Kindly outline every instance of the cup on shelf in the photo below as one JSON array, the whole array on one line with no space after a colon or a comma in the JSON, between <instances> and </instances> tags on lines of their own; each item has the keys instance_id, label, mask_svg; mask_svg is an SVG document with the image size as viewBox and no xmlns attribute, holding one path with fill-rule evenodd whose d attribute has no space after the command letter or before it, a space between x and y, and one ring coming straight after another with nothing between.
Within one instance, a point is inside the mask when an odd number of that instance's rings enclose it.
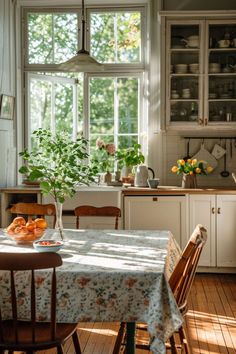
<instances>
[{"instance_id":1,"label":"cup on shelf","mask_svg":"<svg viewBox=\"0 0 236 354\"><path fill-rule=\"evenodd\" d=\"M221 72L221 68L220 63L209 63L209 73L219 73Z\"/></svg>"},{"instance_id":2,"label":"cup on shelf","mask_svg":"<svg viewBox=\"0 0 236 354\"><path fill-rule=\"evenodd\" d=\"M228 39L221 39L223 40L219 40L218 43L219 48L226 48L230 47L230 40Z\"/></svg>"}]
</instances>

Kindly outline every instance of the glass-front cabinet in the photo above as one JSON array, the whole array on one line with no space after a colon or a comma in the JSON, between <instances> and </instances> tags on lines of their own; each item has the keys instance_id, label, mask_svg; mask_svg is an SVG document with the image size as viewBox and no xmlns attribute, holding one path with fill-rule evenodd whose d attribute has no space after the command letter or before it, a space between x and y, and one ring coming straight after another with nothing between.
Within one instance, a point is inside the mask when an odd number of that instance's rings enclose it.
<instances>
[{"instance_id":1,"label":"glass-front cabinet","mask_svg":"<svg viewBox=\"0 0 236 354\"><path fill-rule=\"evenodd\" d=\"M162 57L162 76L165 71L165 78L161 81L165 80L164 112L166 119L166 129L185 129L213 127L221 129L228 129L232 127L236 128L236 14L234 19L225 18L221 19L208 18L201 19L201 16L188 18L184 17L172 18L165 17L165 29L163 37L164 46L162 48L165 52L165 56Z\"/></svg>"}]
</instances>

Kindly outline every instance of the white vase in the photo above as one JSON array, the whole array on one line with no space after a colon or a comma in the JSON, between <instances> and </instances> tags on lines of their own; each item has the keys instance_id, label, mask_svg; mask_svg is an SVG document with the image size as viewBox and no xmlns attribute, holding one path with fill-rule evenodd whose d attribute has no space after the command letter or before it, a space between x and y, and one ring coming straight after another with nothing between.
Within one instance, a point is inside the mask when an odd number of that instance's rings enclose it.
<instances>
[{"instance_id":1,"label":"white vase","mask_svg":"<svg viewBox=\"0 0 236 354\"><path fill-rule=\"evenodd\" d=\"M55 236L61 240L64 240L63 225L62 218L62 214L63 204L59 202L55 202L56 216L55 231L56 229L54 236Z\"/></svg>"}]
</instances>

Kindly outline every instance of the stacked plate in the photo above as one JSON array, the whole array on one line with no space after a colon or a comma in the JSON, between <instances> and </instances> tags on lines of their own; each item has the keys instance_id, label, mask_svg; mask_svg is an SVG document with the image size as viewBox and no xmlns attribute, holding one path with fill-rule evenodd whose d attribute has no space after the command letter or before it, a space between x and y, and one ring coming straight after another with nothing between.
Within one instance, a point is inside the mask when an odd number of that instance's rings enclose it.
<instances>
[{"instance_id":1,"label":"stacked plate","mask_svg":"<svg viewBox=\"0 0 236 354\"><path fill-rule=\"evenodd\" d=\"M178 74L183 74L187 73L188 69L188 65L186 64L176 64L175 67L175 73Z\"/></svg>"},{"instance_id":2,"label":"stacked plate","mask_svg":"<svg viewBox=\"0 0 236 354\"><path fill-rule=\"evenodd\" d=\"M209 63L209 73L220 73L221 71L220 63Z\"/></svg>"},{"instance_id":3,"label":"stacked plate","mask_svg":"<svg viewBox=\"0 0 236 354\"><path fill-rule=\"evenodd\" d=\"M209 93L209 99L216 99L217 98L217 94L215 93Z\"/></svg>"},{"instance_id":4,"label":"stacked plate","mask_svg":"<svg viewBox=\"0 0 236 354\"><path fill-rule=\"evenodd\" d=\"M189 69L190 73L197 74L199 73L199 64L197 63L191 63L193 64L189 64Z\"/></svg>"}]
</instances>

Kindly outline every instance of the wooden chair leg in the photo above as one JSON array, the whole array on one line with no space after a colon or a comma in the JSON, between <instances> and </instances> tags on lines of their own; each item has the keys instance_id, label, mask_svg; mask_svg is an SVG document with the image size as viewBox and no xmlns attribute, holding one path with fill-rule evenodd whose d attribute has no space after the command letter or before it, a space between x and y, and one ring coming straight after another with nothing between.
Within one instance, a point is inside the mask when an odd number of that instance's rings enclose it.
<instances>
[{"instance_id":1,"label":"wooden chair leg","mask_svg":"<svg viewBox=\"0 0 236 354\"><path fill-rule=\"evenodd\" d=\"M81 348L80 345L77 331L75 331L72 336L74 346L75 352L77 354L82 354Z\"/></svg>"},{"instance_id":2,"label":"wooden chair leg","mask_svg":"<svg viewBox=\"0 0 236 354\"><path fill-rule=\"evenodd\" d=\"M172 335L169 340L170 340L171 349L171 353L174 354L178 354L176 347L175 338L174 340L174 335Z\"/></svg>"},{"instance_id":3,"label":"wooden chair leg","mask_svg":"<svg viewBox=\"0 0 236 354\"><path fill-rule=\"evenodd\" d=\"M184 348L186 354L191 354L191 349L190 349L188 344L189 342L188 343L188 338L186 332L182 326L179 330L179 332L181 343Z\"/></svg>"},{"instance_id":4,"label":"wooden chair leg","mask_svg":"<svg viewBox=\"0 0 236 354\"><path fill-rule=\"evenodd\" d=\"M64 346L60 345L57 347L57 354L65 354L64 351L63 347Z\"/></svg>"},{"instance_id":5,"label":"wooden chair leg","mask_svg":"<svg viewBox=\"0 0 236 354\"><path fill-rule=\"evenodd\" d=\"M112 354L119 354L120 352L121 347L123 342L123 340L125 333L126 328L126 324L125 322L121 322L116 340Z\"/></svg>"}]
</instances>

